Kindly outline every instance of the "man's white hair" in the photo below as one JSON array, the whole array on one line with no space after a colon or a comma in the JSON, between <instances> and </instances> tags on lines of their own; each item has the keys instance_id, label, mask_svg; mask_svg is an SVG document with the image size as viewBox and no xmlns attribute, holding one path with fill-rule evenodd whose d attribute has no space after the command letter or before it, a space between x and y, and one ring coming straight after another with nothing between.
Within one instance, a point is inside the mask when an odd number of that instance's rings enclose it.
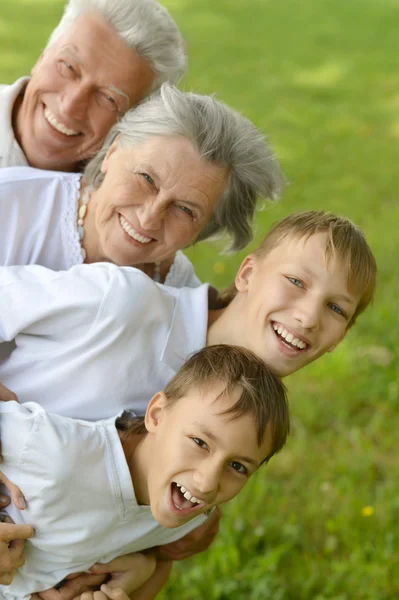
<instances>
[{"instance_id":1,"label":"man's white hair","mask_svg":"<svg viewBox=\"0 0 399 600\"><path fill-rule=\"evenodd\" d=\"M187 59L184 40L177 26L167 10L155 0L69 0L65 7L63 15L58 25L53 31L47 44L46 48L53 44L79 16L85 13L94 13L99 15L112 26L115 31L128 47L150 63L151 67L155 74L153 85L149 91L153 91L159 88L163 82L177 83L187 70Z\"/></svg>"},{"instance_id":2,"label":"man's white hair","mask_svg":"<svg viewBox=\"0 0 399 600\"><path fill-rule=\"evenodd\" d=\"M155 136L182 136L190 140L200 154L208 163L228 168L228 177L225 188L210 220L198 237L197 242L226 232L231 241L227 250L236 251L246 246L252 238L252 223L258 197L274 200L278 198L284 186L284 178L278 161L262 134L249 120L211 96L180 91L176 88L164 82L159 93L154 94L135 108L130 110L112 127L105 140L102 148L87 165L84 174L85 180L96 188L100 186L104 178L101 167L105 155L116 138L120 147L133 147L145 143Z\"/></svg>"}]
</instances>

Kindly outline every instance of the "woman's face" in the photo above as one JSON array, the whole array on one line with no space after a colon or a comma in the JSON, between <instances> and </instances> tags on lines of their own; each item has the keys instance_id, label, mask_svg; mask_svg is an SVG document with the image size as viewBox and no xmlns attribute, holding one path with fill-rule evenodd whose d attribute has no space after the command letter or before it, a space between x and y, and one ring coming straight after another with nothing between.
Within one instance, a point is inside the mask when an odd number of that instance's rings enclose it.
<instances>
[{"instance_id":1,"label":"woman's face","mask_svg":"<svg viewBox=\"0 0 399 600\"><path fill-rule=\"evenodd\" d=\"M174 255L176 251L192 243L210 219L216 204L225 189L228 173L227 168L213 165L202 159L189 140L180 136L157 136L144 143L134 147L124 148L114 142L102 163L102 172L106 174L102 185L93 194L88 207L95 224L95 252L89 252L89 259L107 260L119 265L132 265L148 262L161 261Z\"/></svg>"}]
</instances>

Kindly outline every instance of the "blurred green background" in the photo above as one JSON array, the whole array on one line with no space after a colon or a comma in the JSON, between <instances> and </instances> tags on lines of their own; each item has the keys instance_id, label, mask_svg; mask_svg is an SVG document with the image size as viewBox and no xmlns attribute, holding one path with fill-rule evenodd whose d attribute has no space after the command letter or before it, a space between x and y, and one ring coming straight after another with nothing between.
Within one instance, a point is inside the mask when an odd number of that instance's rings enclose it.
<instances>
[{"instance_id":1,"label":"blurred green background","mask_svg":"<svg viewBox=\"0 0 399 600\"><path fill-rule=\"evenodd\" d=\"M215 94L253 120L267 134L282 163L290 184L281 203L258 212L256 223L256 244L273 221L293 211L305 209L327 209L349 217L363 228L379 263L379 291L374 305L361 319L337 350L288 380L294 425L291 438L285 450L255 476L244 492L224 512L220 534L208 553L176 565L170 585L161 598L189 600L395 600L399 598L399 470L397 456L398 408L398 353L395 340L399 330L397 318L398 282L399 174L396 167L399 156L399 2L395 0L164 0L187 38L191 69L181 87ZM8 83L24 74L28 74L62 12L63 0L0 0L0 82ZM214 245L204 243L189 251L200 276L220 287L230 282L244 253L234 257L217 256Z\"/></svg>"}]
</instances>

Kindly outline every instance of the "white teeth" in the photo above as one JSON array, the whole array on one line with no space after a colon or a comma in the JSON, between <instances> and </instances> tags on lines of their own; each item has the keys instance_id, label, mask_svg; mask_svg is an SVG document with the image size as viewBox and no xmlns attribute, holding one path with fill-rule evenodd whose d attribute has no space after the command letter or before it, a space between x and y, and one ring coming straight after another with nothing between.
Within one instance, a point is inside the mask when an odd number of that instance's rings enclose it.
<instances>
[{"instance_id":1,"label":"white teeth","mask_svg":"<svg viewBox=\"0 0 399 600\"><path fill-rule=\"evenodd\" d=\"M193 496L191 494L185 487L178 483L176 483L177 488L178 487L185 498L186 499L190 501L194 504L199 504L202 502Z\"/></svg>"},{"instance_id":2,"label":"white teeth","mask_svg":"<svg viewBox=\"0 0 399 600\"><path fill-rule=\"evenodd\" d=\"M276 333L288 343L295 347L297 347L300 349L305 349L307 346L307 344L298 338L296 338L282 326L277 324L273 324L273 328Z\"/></svg>"},{"instance_id":3,"label":"white teeth","mask_svg":"<svg viewBox=\"0 0 399 600\"><path fill-rule=\"evenodd\" d=\"M120 223L125 232L132 238L137 241L141 243L146 244L152 241L152 238L148 238L138 233L132 228L130 226L124 217L120 215L119 218Z\"/></svg>"},{"instance_id":4,"label":"white teeth","mask_svg":"<svg viewBox=\"0 0 399 600\"><path fill-rule=\"evenodd\" d=\"M74 136L79 135L79 132L68 128L63 124L58 122L55 117L50 111L47 107L46 107L44 111L44 115L46 120L50 123L53 128L67 136Z\"/></svg>"}]
</instances>

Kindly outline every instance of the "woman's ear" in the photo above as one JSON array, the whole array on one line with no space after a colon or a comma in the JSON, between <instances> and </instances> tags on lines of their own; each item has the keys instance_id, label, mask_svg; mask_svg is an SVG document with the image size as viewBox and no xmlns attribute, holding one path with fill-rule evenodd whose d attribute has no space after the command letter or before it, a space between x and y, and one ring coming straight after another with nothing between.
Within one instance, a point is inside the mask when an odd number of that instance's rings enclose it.
<instances>
[{"instance_id":1,"label":"woman's ear","mask_svg":"<svg viewBox=\"0 0 399 600\"><path fill-rule=\"evenodd\" d=\"M112 143L107 152L102 162L101 167L101 171L103 174L107 173L109 165L109 160L110 158L115 152L118 148L119 141L120 137L119 133Z\"/></svg>"},{"instance_id":2,"label":"woman's ear","mask_svg":"<svg viewBox=\"0 0 399 600\"><path fill-rule=\"evenodd\" d=\"M235 279L235 283L236 287L239 292L243 292L247 291L248 287L249 281L253 273L256 261L255 257L252 255L248 255L241 264L239 268Z\"/></svg>"},{"instance_id":3,"label":"woman's ear","mask_svg":"<svg viewBox=\"0 0 399 600\"><path fill-rule=\"evenodd\" d=\"M162 419L163 413L166 407L169 402L164 392L159 392L153 396L148 405L146 412L144 421L146 428L149 433L154 433L158 427Z\"/></svg>"}]
</instances>

